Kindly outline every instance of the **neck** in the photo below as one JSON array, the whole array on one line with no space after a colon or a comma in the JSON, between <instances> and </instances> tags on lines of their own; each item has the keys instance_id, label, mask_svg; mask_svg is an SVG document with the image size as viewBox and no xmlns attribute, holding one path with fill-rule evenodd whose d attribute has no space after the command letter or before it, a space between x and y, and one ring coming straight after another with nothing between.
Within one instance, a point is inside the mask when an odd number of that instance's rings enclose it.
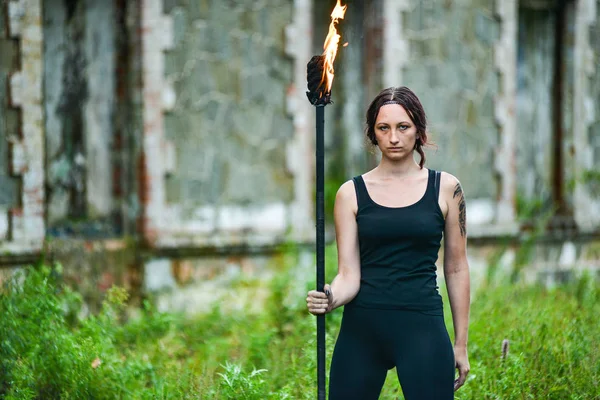
<instances>
[{"instance_id":1,"label":"neck","mask_svg":"<svg viewBox=\"0 0 600 400\"><path fill-rule=\"evenodd\" d=\"M395 160L393 161L384 157L383 156L379 164L376 168L376 170L381 177L386 178L401 177L411 175L420 171L420 167L414 160L412 153L409 156L401 160Z\"/></svg>"}]
</instances>

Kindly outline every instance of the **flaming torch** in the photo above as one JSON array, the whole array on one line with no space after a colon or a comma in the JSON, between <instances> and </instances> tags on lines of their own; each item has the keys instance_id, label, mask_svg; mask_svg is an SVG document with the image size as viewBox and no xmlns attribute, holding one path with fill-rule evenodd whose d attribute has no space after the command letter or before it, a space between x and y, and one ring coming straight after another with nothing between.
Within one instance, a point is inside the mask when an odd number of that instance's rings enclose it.
<instances>
[{"instance_id":1,"label":"flaming torch","mask_svg":"<svg viewBox=\"0 0 600 400\"><path fill-rule=\"evenodd\" d=\"M325 226L324 211L324 107L331 102L331 91L334 74L333 64L337 53L340 36L337 31L336 26L339 20L344 18L347 6L342 6L339 0L331 14L331 21L328 33L324 43L324 51L322 55L312 57L307 66L307 95L309 100L316 108L316 262L316 271L317 291L324 291L325 277L324 259L325 254L324 241L324 230ZM325 400L325 316L320 314L317 318L317 368L318 400Z\"/></svg>"}]
</instances>

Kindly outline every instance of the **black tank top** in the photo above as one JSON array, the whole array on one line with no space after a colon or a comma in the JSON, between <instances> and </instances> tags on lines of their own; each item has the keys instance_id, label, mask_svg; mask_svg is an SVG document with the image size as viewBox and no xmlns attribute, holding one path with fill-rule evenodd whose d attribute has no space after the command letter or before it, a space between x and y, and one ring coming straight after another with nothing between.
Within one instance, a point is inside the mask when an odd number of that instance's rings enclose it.
<instances>
[{"instance_id":1,"label":"black tank top","mask_svg":"<svg viewBox=\"0 0 600 400\"><path fill-rule=\"evenodd\" d=\"M403 309L433 312L437 314L442 312L442 300L437 287L436 264L444 227L444 218L438 203L440 173L429 169L427 188L424 196L414 204L404 207L395 208L379 205L370 198L362 176L353 177L358 204L357 219L361 269L361 281L359 293L347 306L387 309Z\"/></svg>"}]
</instances>

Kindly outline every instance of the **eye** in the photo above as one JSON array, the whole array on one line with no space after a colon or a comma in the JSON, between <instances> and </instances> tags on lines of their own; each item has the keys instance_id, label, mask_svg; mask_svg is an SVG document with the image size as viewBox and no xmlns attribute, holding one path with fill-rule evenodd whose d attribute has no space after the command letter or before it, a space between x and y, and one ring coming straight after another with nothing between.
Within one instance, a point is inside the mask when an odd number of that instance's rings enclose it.
<instances>
[{"instance_id":1,"label":"eye","mask_svg":"<svg viewBox=\"0 0 600 400\"><path fill-rule=\"evenodd\" d=\"M407 125L401 125L399 126L400 130L406 130L410 127Z\"/></svg>"},{"instance_id":2,"label":"eye","mask_svg":"<svg viewBox=\"0 0 600 400\"><path fill-rule=\"evenodd\" d=\"M380 126L377 128L380 130L387 130L388 128L388 126L384 125Z\"/></svg>"}]
</instances>

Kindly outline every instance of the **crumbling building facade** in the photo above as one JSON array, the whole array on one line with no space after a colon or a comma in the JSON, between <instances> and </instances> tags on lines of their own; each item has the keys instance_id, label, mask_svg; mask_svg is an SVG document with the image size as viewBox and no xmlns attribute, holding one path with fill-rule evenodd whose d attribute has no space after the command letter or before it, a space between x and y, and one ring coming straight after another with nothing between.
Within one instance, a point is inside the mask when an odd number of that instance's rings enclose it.
<instances>
[{"instance_id":1,"label":"crumbling building facade","mask_svg":"<svg viewBox=\"0 0 600 400\"><path fill-rule=\"evenodd\" d=\"M90 300L114 283L138 291L165 291L167 307L188 307L202 283L230 271L258 272L288 242L310 247L314 239L313 170L314 111L305 98L306 62L320 51L335 0L1 0L0 7L0 258L5 272L43 257L62 262L74 281L83 285L87 276L92 286L84 289ZM517 268L526 252L527 271L533 279L552 279L556 272L582 268L598 271L600 260L600 0L348 0L346 18L340 25L344 46L338 53L332 105L326 108L328 203L338 184L375 164L377 156L368 150L363 134L365 106L382 87L407 85L422 99L437 148L428 152L428 165L457 175L467 195L469 252L475 274L493 264L505 268Z\"/></svg>"}]
</instances>

